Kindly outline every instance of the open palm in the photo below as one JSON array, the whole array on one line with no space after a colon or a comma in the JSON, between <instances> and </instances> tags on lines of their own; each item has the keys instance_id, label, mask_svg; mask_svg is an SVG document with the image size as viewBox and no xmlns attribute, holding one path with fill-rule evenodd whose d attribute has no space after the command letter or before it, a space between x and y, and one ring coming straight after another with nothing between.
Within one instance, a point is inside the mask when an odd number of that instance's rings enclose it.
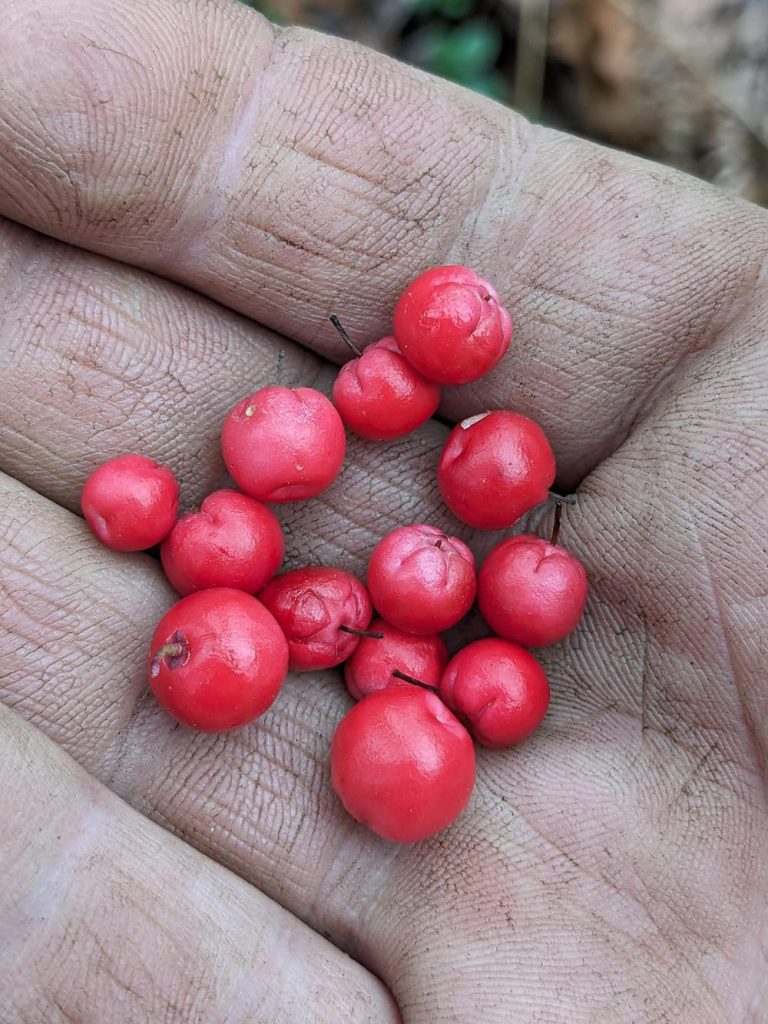
<instances>
[{"instance_id":1,"label":"open palm","mask_svg":"<svg viewBox=\"0 0 768 1024\"><path fill-rule=\"evenodd\" d=\"M766 799L768 700L768 315L766 214L675 173L526 125L507 110L351 45L295 30L278 32L239 4L199 0L0 0L0 432L0 686L0 822L0 1022L395 1022L672 1022L714 1024L768 1021L768 829ZM348 701L335 673L290 678L272 711L240 733L207 737L176 726L147 695L143 666L153 626L174 598L154 560L101 549L77 514L80 487L96 463L135 450L172 465L189 508L223 479L217 433L226 410L245 393L271 382L327 387L342 353L326 316L335 311L360 342L385 334L394 299L409 277L438 262L464 262L495 280L519 325L510 353L487 381L447 391L441 413L446 422L492 407L512 407L540 420L558 455L560 486L577 491L560 536L588 567L592 592L582 627L544 656L554 702L540 733L513 752L479 752L477 792L462 819L432 841L401 848L377 839L345 815L328 785L328 740ZM481 556L493 538L462 530L436 496L435 461L448 427L436 421L394 445L352 442L342 476L321 499L283 509L289 565L327 562L364 574L367 554L380 535L404 522L433 521L463 535ZM549 509L528 524L547 528Z\"/></svg>"}]
</instances>

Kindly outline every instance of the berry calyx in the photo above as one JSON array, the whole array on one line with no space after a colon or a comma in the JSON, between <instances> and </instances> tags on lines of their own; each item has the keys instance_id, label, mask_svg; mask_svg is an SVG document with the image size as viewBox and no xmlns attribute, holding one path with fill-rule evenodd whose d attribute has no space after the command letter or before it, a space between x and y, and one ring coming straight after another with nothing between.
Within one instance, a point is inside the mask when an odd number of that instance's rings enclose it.
<instances>
[{"instance_id":1,"label":"berry calyx","mask_svg":"<svg viewBox=\"0 0 768 1024\"><path fill-rule=\"evenodd\" d=\"M351 695L357 700L368 694L393 685L411 684L437 688L448 659L446 647L442 638L436 635L421 636L405 632L378 617L370 624L370 630L379 633L381 639L363 639L345 663L344 668L345 683Z\"/></svg>"},{"instance_id":2,"label":"berry calyx","mask_svg":"<svg viewBox=\"0 0 768 1024\"><path fill-rule=\"evenodd\" d=\"M118 551L138 551L150 548L164 540L174 526L178 512L179 486L170 469L140 454L127 454L102 463L88 478L81 494L81 506L86 521L93 532L106 546Z\"/></svg>"},{"instance_id":3,"label":"berry calyx","mask_svg":"<svg viewBox=\"0 0 768 1024\"><path fill-rule=\"evenodd\" d=\"M530 534L522 534L503 540L488 555L478 575L478 602L481 613L492 630L506 639L527 647L538 647L558 642L572 632L583 615L588 586L586 573L580 561L563 547Z\"/></svg>"},{"instance_id":4,"label":"berry calyx","mask_svg":"<svg viewBox=\"0 0 768 1024\"><path fill-rule=\"evenodd\" d=\"M404 358L393 337L386 337L368 346L362 353L355 349L359 356L341 367L333 387L333 400L344 423L357 434L367 439L376 441L391 440L408 434L430 418L437 409L440 398L440 387L422 375ZM346 335L339 323L338 328Z\"/></svg>"},{"instance_id":5,"label":"berry calyx","mask_svg":"<svg viewBox=\"0 0 768 1024\"><path fill-rule=\"evenodd\" d=\"M550 692L546 675L535 657L522 647L500 638L486 638L470 644L461 650L449 661L440 683L439 694L445 702L467 725L471 733L479 743L492 748L503 748L521 742L538 728L548 708Z\"/></svg>"},{"instance_id":6,"label":"berry calyx","mask_svg":"<svg viewBox=\"0 0 768 1024\"><path fill-rule=\"evenodd\" d=\"M239 401L226 417L222 430L222 452L226 466L233 479L245 493L261 501L276 503L310 498L322 492L334 481L342 466L346 443L344 426L337 411L328 398L316 389L268 386Z\"/></svg>"},{"instance_id":7,"label":"berry calyx","mask_svg":"<svg viewBox=\"0 0 768 1024\"><path fill-rule=\"evenodd\" d=\"M464 522L481 529L496 530L512 526L521 516L546 500L556 475L555 458L544 431L535 421L512 411L501 410L472 416L459 423L451 432L445 444L438 465L438 484L444 500L453 513Z\"/></svg>"},{"instance_id":8,"label":"berry calyx","mask_svg":"<svg viewBox=\"0 0 768 1024\"><path fill-rule=\"evenodd\" d=\"M469 610L474 600L476 591L475 561L471 551L460 539L448 536L437 527L427 524L415 524L396 529L385 536L374 548L369 561L367 581L371 600L382 618L396 627L407 632L427 635L439 633L457 623Z\"/></svg>"},{"instance_id":9,"label":"berry calyx","mask_svg":"<svg viewBox=\"0 0 768 1024\"><path fill-rule=\"evenodd\" d=\"M288 662L288 644L275 619L257 599L238 590L221 588L201 591L183 598L170 608L157 626L151 643L147 664L148 682L159 704L183 725L207 732L224 732L244 726L264 713L276 699L287 672Z\"/></svg>"},{"instance_id":10,"label":"berry calyx","mask_svg":"<svg viewBox=\"0 0 768 1024\"><path fill-rule=\"evenodd\" d=\"M512 335L512 323L510 315L500 303L498 294L489 282L466 267L449 265L433 268L420 275L409 284L398 301L393 316L393 333L401 352L427 379L445 384L462 384L478 379L497 365L509 347Z\"/></svg>"},{"instance_id":11,"label":"berry calyx","mask_svg":"<svg viewBox=\"0 0 768 1024\"><path fill-rule=\"evenodd\" d=\"M436 694L417 687L404 685L379 691L364 697L344 717L337 728L331 745L331 774L333 787L347 811L381 837L396 842L414 842L430 837L453 822L467 806L475 780L475 757L473 744L467 731Z\"/></svg>"},{"instance_id":12,"label":"berry calyx","mask_svg":"<svg viewBox=\"0 0 768 1024\"><path fill-rule=\"evenodd\" d=\"M228 489L222 489L206 497L198 511L189 513L181 518L161 546L160 554L163 567L170 582L181 595L212 587L230 587L254 594L277 572L284 556L284 539L280 524L273 512L264 504L244 494Z\"/></svg>"},{"instance_id":13,"label":"berry calyx","mask_svg":"<svg viewBox=\"0 0 768 1024\"><path fill-rule=\"evenodd\" d=\"M303 671L330 668L343 662L354 650L360 641L360 632L366 632L372 616L371 602L365 587L355 576L341 569L330 567L304 567L275 576L259 594L259 598L275 617L288 641L291 670Z\"/></svg>"}]
</instances>

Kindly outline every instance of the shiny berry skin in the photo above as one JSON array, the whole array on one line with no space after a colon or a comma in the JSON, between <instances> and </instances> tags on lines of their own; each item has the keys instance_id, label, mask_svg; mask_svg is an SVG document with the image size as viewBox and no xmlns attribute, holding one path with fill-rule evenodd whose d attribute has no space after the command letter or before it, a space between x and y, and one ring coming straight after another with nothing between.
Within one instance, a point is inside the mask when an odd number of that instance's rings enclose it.
<instances>
[{"instance_id":1,"label":"shiny berry skin","mask_svg":"<svg viewBox=\"0 0 768 1024\"><path fill-rule=\"evenodd\" d=\"M344 677L349 693L357 700L368 694L392 686L413 684L392 673L397 671L413 678L427 686L437 688L448 659L445 643L439 635L420 636L400 630L380 618L373 620L368 628L372 632L384 634L382 639L362 638L354 651L344 665Z\"/></svg>"},{"instance_id":2,"label":"shiny berry skin","mask_svg":"<svg viewBox=\"0 0 768 1024\"><path fill-rule=\"evenodd\" d=\"M275 617L288 640L291 669L301 671L330 668L343 662L357 646L360 637L343 629L366 630L372 616L371 602L364 586L355 576L338 568L326 567L305 567L275 576L257 596Z\"/></svg>"},{"instance_id":3,"label":"shiny berry skin","mask_svg":"<svg viewBox=\"0 0 768 1024\"><path fill-rule=\"evenodd\" d=\"M331 773L333 787L349 814L383 838L400 843L416 842L432 836L453 822L467 806L475 780L475 756L472 741L467 731L436 694L420 688L408 685L379 691L363 698L343 718L334 734L331 750Z\"/></svg>"},{"instance_id":4,"label":"shiny berry skin","mask_svg":"<svg viewBox=\"0 0 768 1024\"><path fill-rule=\"evenodd\" d=\"M333 388L333 399L344 423L357 434L369 440L381 441L394 439L408 434L430 418L436 410L440 399L440 388L417 371L400 353L394 338L386 337L368 346L360 357L349 361L340 369Z\"/></svg>"},{"instance_id":5,"label":"shiny berry skin","mask_svg":"<svg viewBox=\"0 0 768 1024\"><path fill-rule=\"evenodd\" d=\"M337 411L329 399L316 389L268 386L241 400L227 415L222 430L222 452L227 469L235 482L247 494L261 501L277 503L310 498L325 490L338 475L344 459L346 440L344 426Z\"/></svg>"},{"instance_id":6,"label":"shiny berry skin","mask_svg":"<svg viewBox=\"0 0 768 1024\"><path fill-rule=\"evenodd\" d=\"M497 530L512 526L521 516L546 500L556 474L555 458L545 434L536 422L520 414L509 411L494 411L466 418L452 430L445 444L438 464L438 484L446 504L459 519L480 529Z\"/></svg>"},{"instance_id":7,"label":"shiny berry skin","mask_svg":"<svg viewBox=\"0 0 768 1024\"><path fill-rule=\"evenodd\" d=\"M441 266L429 270L419 276L405 289L396 306L393 317L393 332L397 343L404 356L428 379L445 384L461 384L478 379L496 366L508 349L512 335L512 323L509 313L500 303L498 294L491 284L464 266Z\"/></svg>"},{"instance_id":8,"label":"shiny berry skin","mask_svg":"<svg viewBox=\"0 0 768 1024\"><path fill-rule=\"evenodd\" d=\"M113 459L101 465L88 478L81 494L81 507L87 523L99 540L112 549L122 551L138 551L150 548L164 540L174 526L178 512L179 486L171 470L140 454L128 454Z\"/></svg>"},{"instance_id":9,"label":"shiny berry skin","mask_svg":"<svg viewBox=\"0 0 768 1024\"><path fill-rule=\"evenodd\" d=\"M478 602L481 612L491 629L504 638L527 647L545 646L561 640L574 629L582 617L587 593L587 577L583 565L566 549L536 536L525 534L505 539L490 552L481 569L478 578Z\"/></svg>"},{"instance_id":10,"label":"shiny berry skin","mask_svg":"<svg viewBox=\"0 0 768 1024\"><path fill-rule=\"evenodd\" d=\"M280 524L273 512L263 503L233 490L224 489L213 493L203 501L199 511L189 513L180 519L162 545L160 551L161 561L167 577L176 590L183 596L209 587L232 587L255 595L277 571L284 556L284 538Z\"/></svg>"},{"instance_id":11,"label":"shiny berry skin","mask_svg":"<svg viewBox=\"0 0 768 1024\"><path fill-rule=\"evenodd\" d=\"M440 696L467 726L476 740L487 747L503 748L519 743L533 733L540 724L548 708L550 692L546 675L535 657L522 647L500 638L486 638L467 645L451 659L443 674L439 690Z\"/></svg>"},{"instance_id":12,"label":"shiny berry skin","mask_svg":"<svg viewBox=\"0 0 768 1024\"><path fill-rule=\"evenodd\" d=\"M221 588L201 591L183 598L170 608L157 627L152 640L147 665L149 684L161 706L184 725L205 732L223 732L244 726L264 713L276 699L286 674L288 665L288 644L276 621L257 599L238 590Z\"/></svg>"},{"instance_id":13,"label":"shiny berry skin","mask_svg":"<svg viewBox=\"0 0 768 1024\"><path fill-rule=\"evenodd\" d=\"M439 528L426 524L415 524L396 529L384 537L374 548L369 561L367 581L371 600L381 616L393 625L407 632L427 635L442 632L455 624L469 611L476 594L475 560L468 547L456 537L449 537Z\"/></svg>"}]
</instances>

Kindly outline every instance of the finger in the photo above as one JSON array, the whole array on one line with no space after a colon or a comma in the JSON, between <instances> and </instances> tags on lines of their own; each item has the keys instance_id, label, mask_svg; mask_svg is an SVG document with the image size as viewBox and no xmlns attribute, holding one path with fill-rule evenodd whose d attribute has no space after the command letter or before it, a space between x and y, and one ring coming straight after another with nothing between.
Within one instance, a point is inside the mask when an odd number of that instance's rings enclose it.
<instances>
[{"instance_id":1,"label":"finger","mask_svg":"<svg viewBox=\"0 0 768 1024\"><path fill-rule=\"evenodd\" d=\"M637 718L616 708L616 696L635 667L629 641L619 650L587 621L572 649L548 659L555 701L539 736L514 753L480 754L478 786L468 813L434 842L399 849L375 839L345 816L331 790L327 770L330 736L348 703L334 674L288 679L275 707L253 726L228 736L203 736L175 726L142 690L145 668L143 646L153 630L153 607L166 592L158 567L140 555L122 559L124 572L137 571L143 586L126 587L116 568L122 556L99 549L80 520L38 496L9 481L1 518L16 543L0 545L0 574L16 599L0 630L0 654L7 681L3 698L69 747L87 751L93 771L138 809L245 877L366 964L391 987L406 1020L466 1019L470 1002L490 1021L530 1017L547 1007L553 984L564 991L558 1007L565 1021L590 1021L618 982L654 996L653 1009L682 1008L693 992L699 1020L717 1020L720 962L744 962L754 944L754 805L731 761L712 760L697 774L700 749L669 748L660 759L636 750ZM64 645L56 627L64 618L87 638L97 633L111 637L97 657L84 657L77 644ZM730 898L713 909L710 892L727 870ZM142 589L155 573L158 592L150 601ZM639 882L626 885L625 864L632 863ZM703 974L696 966L706 955L713 966ZM680 839L670 852L666 839L672 833ZM583 964L601 964L599 978ZM45 684L50 700L36 699Z\"/></svg>"},{"instance_id":2,"label":"finger","mask_svg":"<svg viewBox=\"0 0 768 1024\"><path fill-rule=\"evenodd\" d=\"M59 749L15 715L0 706L0 765L4 782L0 796L2 890L0 894L0 988L4 995L3 1020L36 1021L110 1020L110 1024L138 1021L281 1022L308 1020L334 1022L349 1019L391 1024L400 1019L381 982L255 889L141 817L90 778Z\"/></svg>"},{"instance_id":3,"label":"finger","mask_svg":"<svg viewBox=\"0 0 768 1024\"><path fill-rule=\"evenodd\" d=\"M672 172L528 126L498 105L410 70L351 44L291 30L277 30L238 4L56 0L41 23L33 0L11 6L0 47L5 72L0 97L0 211L50 234L171 276L337 359L344 358L324 320L330 311L340 313L361 343L387 331L393 302L407 279L430 264L459 259L496 280L518 319L518 337L508 358L490 380L447 394L444 412L453 418L488 406L511 405L540 418L555 444L564 483L570 484L618 445L686 354L706 346L730 319L732 307L749 297L766 247L765 215ZM34 32L34 61L24 42Z\"/></svg>"}]
</instances>

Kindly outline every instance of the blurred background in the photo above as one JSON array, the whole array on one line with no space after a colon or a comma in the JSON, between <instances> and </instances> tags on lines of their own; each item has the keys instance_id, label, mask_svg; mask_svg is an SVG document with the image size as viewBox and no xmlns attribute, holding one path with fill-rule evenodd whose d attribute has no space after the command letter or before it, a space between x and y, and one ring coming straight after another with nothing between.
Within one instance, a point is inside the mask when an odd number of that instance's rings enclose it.
<instances>
[{"instance_id":1,"label":"blurred background","mask_svg":"<svg viewBox=\"0 0 768 1024\"><path fill-rule=\"evenodd\" d=\"M433 73L468 86L518 110L535 121L642 154L688 171L749 199L768 205L768 0L382 0L368 3L361 0L246 0L277 23L302 25L356 40Z\"/></svg>"}]
</instances>

